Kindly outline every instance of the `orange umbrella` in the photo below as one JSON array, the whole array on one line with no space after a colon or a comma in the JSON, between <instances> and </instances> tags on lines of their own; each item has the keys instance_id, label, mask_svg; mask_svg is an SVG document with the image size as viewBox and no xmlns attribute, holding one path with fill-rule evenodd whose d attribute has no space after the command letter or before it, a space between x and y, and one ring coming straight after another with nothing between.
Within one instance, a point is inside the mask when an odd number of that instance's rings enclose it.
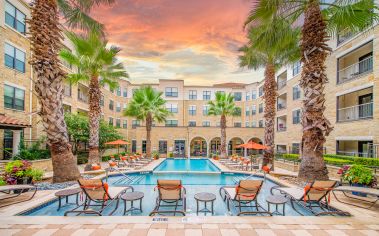
<instances>
[{"instance_id":1,"label":"orange umbrella","mask_svg":"<svg viewBox=\"0 0 379 236\"><path fill-rule=\"evenodd\" d=\"M129 143L125 141L118 139L120 140L117 140L105 143L105 145L116 145L118 148L118 154L119 152L119 146L121 145L125 145L129 144Z\"/></svg>"},{"instance_id":2,"label":"orange umbrella","mask_svg":"<svg viewBox=\"0 0 379 236\"><path fill-rule=\"evenodd\" d=\"M270 147L260 144L256 143L252 141L247 142L249 143L242 144L237 146L237 148L244 148L248 149L263 150L267 149Z\"/></svg>"}]
</instances>

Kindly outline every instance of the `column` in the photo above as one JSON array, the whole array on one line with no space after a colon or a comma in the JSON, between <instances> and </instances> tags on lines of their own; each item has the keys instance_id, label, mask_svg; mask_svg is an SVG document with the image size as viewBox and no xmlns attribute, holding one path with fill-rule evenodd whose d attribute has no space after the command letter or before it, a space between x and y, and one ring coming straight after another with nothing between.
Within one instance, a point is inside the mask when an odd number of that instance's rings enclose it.
<instances>
[{"instance_id":1,"label":"column","mask_svg":"<svg viewBox=\"0 0 379 236\"><path fill-rule=\"evenodd\" d=\"M244 157L247 157L247 148L244 148Z\"/></svg>"},{"instance_id":2,"label":"column","mask_svg":"<svg viewBox=\"0 0 379 236\"><path fill-rule=\"evenodd\" d=\"M13 140L12 153L12 157L16 156L19 152L19 146L21 139L21 130L13 130Z\"/></svg>"}]
</instances>

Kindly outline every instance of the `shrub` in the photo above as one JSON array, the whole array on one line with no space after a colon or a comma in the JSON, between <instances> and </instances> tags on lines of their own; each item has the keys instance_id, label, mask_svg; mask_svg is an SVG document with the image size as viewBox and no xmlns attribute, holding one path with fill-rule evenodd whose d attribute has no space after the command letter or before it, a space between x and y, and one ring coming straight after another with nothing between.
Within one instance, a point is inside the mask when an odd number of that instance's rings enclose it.
<instances>
[{"instance_id":1,"label":"shrub","mask_svg":"<svg viewBox=\"0 0 379 236\"><path fill-rule=\"evenodd\" d=\"M369 186L376 182L375 177L371 169L367 168L362 165L352 165L348 170L343 173L342 178L344 180L349 182L350 183L361 184Z\"/></svg>"},{"instance_id":2,"label":"shrub","mask_svg":"<svg viewBox=\"0 0 379 236\"><path fill-rule=\"evenodd\" d=\"M30 178L35 181L41 180L43 175L43 171L38 169L32 168L31 163L25 160L15 160L17 161L8 162L5 167L5 181L9 184L16 184L17 180L21 180L25 178Z\"/></svg>"},{"instance_id":3,"label":"shrub","mask_svg":"<svg viewBox=\"0 0 379 236\"><path fill-rule=\"evenodd\" d=\"M326 157L324 157L324 160L326 164L339 166L353 164L354 162L355 161L349 160L341 159Z\"/></svg>"},{"instance_id":4,"label":"shrub","mask_svg":"<svg viewBox=\"0 0 379 236\"><path fill-rule=\"evenodd\" d=\"M26 147L26 146L23 140L21 140L19 147L19 153L14 158L14 159L25 160L35 160L46 159L50 158L50 151L45 148L41 148L41 145L45 142L45 138L41 137L39 140L34 143L29 147Z\"/></svg>"}]
</instances>

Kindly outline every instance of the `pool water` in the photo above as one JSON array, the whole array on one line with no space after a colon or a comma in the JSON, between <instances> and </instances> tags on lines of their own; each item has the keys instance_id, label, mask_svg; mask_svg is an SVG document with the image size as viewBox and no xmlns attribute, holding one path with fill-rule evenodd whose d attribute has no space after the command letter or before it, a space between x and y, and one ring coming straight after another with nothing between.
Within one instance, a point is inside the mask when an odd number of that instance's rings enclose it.
<instances>
[{"instance_id":1,"label":"pool water","mask_svg":"<svg viewBox=\"0 0 379 236\"><path fill-rule=\"evenodd\" d=\"M191 171L192 172L220 172L220 171L210 160L206 159L166 159L158 166L154 169L154 172L161 171L185 172Z\"/></svg>"}]
</instances>

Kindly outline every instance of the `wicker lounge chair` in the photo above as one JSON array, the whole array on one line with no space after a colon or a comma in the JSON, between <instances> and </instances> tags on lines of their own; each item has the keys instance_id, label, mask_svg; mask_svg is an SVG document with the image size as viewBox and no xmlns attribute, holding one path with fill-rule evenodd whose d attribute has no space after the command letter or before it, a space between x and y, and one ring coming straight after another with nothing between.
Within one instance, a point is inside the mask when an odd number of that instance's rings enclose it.
<instances>
[{"instance_id":1,"label":"wicker lounge chair","mask_svg":"<svg viewBox=\"0 0 379 236\"><path fill-rule=\"evenodd\" d=\"M34 191L30 197L26 199L18 201L8 203L3 205L1 204L0 208L15 204L22 202L28 201L32 199L35 195L37 191L37 187L33 185L6 185L4 186L0 186L0 193L3 193L5 197L2 197L1 196L0 201L8 200L7 199L15 198L31 190L33 190Z\"/></svg>"},{"instance_id":2,"label":"wicker lounge chair","mask_svg":"<svg viewBox=\"0 0 379 236\"><path fill-rule=\"evenodd\" d=\"M116 202L116 205L114 209L109 215L112 215L117 209L119 205L120 196L128 190L134 191L133 187L130 186L126 187L108 187L109 184L103 183L101 179L79 179L78 181L79 185L82 189L84 194L85 194L85 198L84 203L70 211L66 211L64 215L66 216L71 213L77 213L77 215L84 214L95 214L101 216L103 211L114 202ZM96 210L89 207L100 207L100 209ZM78 209L82 207L84 209Z\"/></svg>"},{"instance_id":3,"label":"wicker lounge chair","mask_svg":"<svg viewBox=\"0 0 379 236\"><path fill-rule=\"evenodd\" d=\"M329 181L315 181L307 185L305 188L285 187L276 186L271 188L270 192L273 194L274 190L279 192L289 198L292 207L295 211L301 215L304 215L295 207L295 203L301 206L308 211L317 216L322 215L350 215L350 213L341 211L335 208L330 206L330 194L332 190L336 187L338 181L327 180ZM320 209L320 213L315 211L316 208Z\"/></svg>"},{"instance_id":4,"label":"wicker lounge chair","mask_svg":"<svg viewBox=\"0 0 379 236\"><path fill-rule=\"evenodd\" d=\"M186 208L186 189L182 185L181 180L157 180L157 184L156 188L158 191L158 195L156 201L156 205L154 209L149 215L152 216L158 214L162 215L163 214L174 214L174 217L178 213L185 216ZM174 207L174 210L161 210L160 207ZM181 210L178 210L178 206L182 208Z\"/></svg>"},{"instance_id":5,"label":"wicker lounge chair","mask_svg":"<svg viewBox=\"0 0 379 236\"><path fill-rule=\"evenodd\" d=\"M337 201L346 204L362 208L368 209L374 206L379 200L379 189L361 187L349 186L340 186L336 188L334 188L332 192ZM349 198L360 201L364 203L368 203L370 205L366 206L367 207L340 200L336 195L335 192L341 192L348 198ZM373 198L370 202L370 200L366 200L367 197L355 197L350 193L354 192L374 197Z\"/></svg>"},{"instance_id":6,"label":"wicker lounge chair","mask_svg":"<svg viewBox=\"0 0 379 236\"><path fill-rule=\"evenodd\" d=\"M249 215L264 214L273 215L265 209L258 203L257 198L261 189L263 184L263 180L240 180L238 186L225 186L220 188L219 193L222 198L227 204L228 211L230 211L230 203L238 210L238 215ZM253 208L257 209L253 211L249 210L244 211L242 210L247 208ZM251 204L254 203L254 205Z\"/></svg>"}]
</instances>

